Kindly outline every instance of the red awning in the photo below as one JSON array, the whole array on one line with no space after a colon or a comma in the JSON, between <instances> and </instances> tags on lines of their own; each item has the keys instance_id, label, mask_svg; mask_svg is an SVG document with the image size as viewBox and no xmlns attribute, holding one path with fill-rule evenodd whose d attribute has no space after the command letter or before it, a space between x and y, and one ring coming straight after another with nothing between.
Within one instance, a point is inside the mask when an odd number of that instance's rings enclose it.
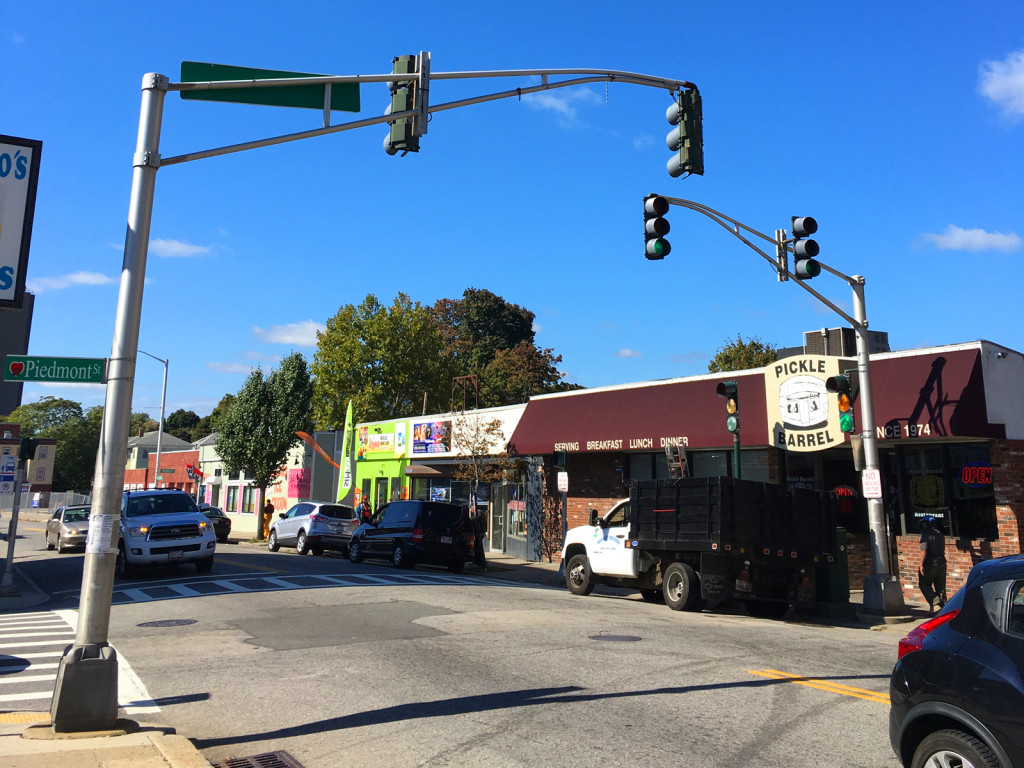
<instances>
[{"instance_id":1,"label":"red awning","mask_svg":"<svg viewBox=\"0 0 1024 768\"><path fill-rule=\"evenodd\" d=\"M692 447L732 447L733 437L725 428L725 400L717 396L716 388L721 378L660 383L590 391L586 390L530 399L511 438L511 443L518 455L549 454L556 450L577 452L600 451L661 451L667 442L685 439L685 445ZM766 445L768 440L764 377L759 373L731 377L738 382L743 444Z\"/></svg>"}]
</instances>

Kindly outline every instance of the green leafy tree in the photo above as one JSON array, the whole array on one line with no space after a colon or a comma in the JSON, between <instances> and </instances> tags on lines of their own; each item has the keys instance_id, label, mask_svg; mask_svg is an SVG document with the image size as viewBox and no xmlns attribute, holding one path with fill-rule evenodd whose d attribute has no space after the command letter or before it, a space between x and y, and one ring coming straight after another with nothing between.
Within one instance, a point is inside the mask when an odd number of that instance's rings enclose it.
<instances>
[{"instance_id":1,"label":"green leafy tree","mask_svg":"<svg viewBox=\"0 0 1024 768\"><path fill-rule=\"evenodd\" d=\"M190 410L178 409L169 415L165 421L165 432L186 441L191 442L194 440L193 433L201 418L194 412Z\"/></svg>"},{"instance_id":2,"label":"green leafy tree","mask_svg":"<svg viewBox=\"0 0 1024 768\"><path fill-rule=\"evenodd\" d=\"M730 342L719 349L707 366L710 373L743 370L765 367L777 360L777 348L771 345L766 344L756 337L747 342L743 341L742 336L738 334L735 342Z\"/></svg>"},{"instance_id":3,"label":"green leafy tree","mask_svg":"<svg viewBox=\"0 0 1024 768\"><path fill-rule=\"evenodd\" d=\"M457 479L470 482L474 504L479 486L499 482L503 479L515 481L522 469L523 460L510 456L503 432L502 423L499 419L486 419L478 414L462 412L455 414L452 420L452 445L456 451L454 475Z\"/></svg>"},{"instance_id":4,"label":"green leafy tree","mask_svg":"<svg viewBox=\"0 0 1024 768\"><path fill-rule=\"evenodd\" d=\"M44 436L57 439L52 486L54 491L74 491L87 492L92 488L96 458L100 442L104 407L94 406L88 410L83 417L69 419L47 430Z\"/></svg>"},{"instance_id":5,"label":"green leafy tree","mask_svg":"<svg viewBox=\"0 0 1024 768\"><path fill-rule=\"evenodd\" d=\"M36 402L23 404L7 415L0 419L5 422L21 424L21 437L46 436L44 432L69 420L84 418L84 414L80 403L66 399L49 396L45 396Z\"/></svg>"},{"instance_id":6,"label":"green leafy tree","mask_svg":"<svg viewBox=\"0 0 1024 768\"><path fill-rule=\"evenodd\" d=\"M451 394L452 357L429 311L400 292L390 307L385 307L370 293L359 306L345 305L327 323L325 331L320 333L312 367L314 378L313 412L316 423L322 429L343 428L349 398L359 421L372 421L398 417L421 412L425 395L436 411L446 407Z\"/></svg>"},{"instance_id":7,"label":"green leafy tree","mask_svg":"<svg viewBox=\"0 0 1024 768\"><path fill-rule=\"evenodd\" d=\"M129 437L131 437L148 432L155 431L159 428L159 424L156 420L152 419L148 413L142 412L131 413L130 422Z\"/></svg>"},{"instance_id":8,"label":"green leafy tree","mask_svg":"<svg viewBox=\"0 0 1024 768\"><path fill-rule=\"evenodd\" d=\"M535 345L534 313L485 289L468 288L459 300L443 299L434 304L431 311L453 359L457 375L477 374L480 384L480 407L490 407L525 402L532 395L580 388L563 382L564 375L556 369L561 360L552 350L539 348Z\"/></svg>"},{"instance_id":9,"label":"green leafy tree","mask_svg":"<svg viewBox=\"0 0 1024 768\"><path fill-rule=\"evenodd\" d=\"M220 431L220 423L224 416L230 409L236 398L234 394L226 394L209 415L201 418L193 430L194 440L198 440Z\"/></svg>"},{"instance_id":10,"label":"green leafy tree","mask_svg":"<svg viewBox=\"0 0 1024 768\"><path fill-rule=\"evenodd\" d=\"M300 440L295 431L313 431L311 408L313 388L307 363L302 355L296 352L283 359L279 368L265 377L260 369L253 371L221 420L216 448L229 472L240 471L251 477L260 491L260 499L266 499L267 488L286 465L288 451ZM256 536L262 538L268 521L260 510L261 523Z\"/></svg>"}]
</instances>

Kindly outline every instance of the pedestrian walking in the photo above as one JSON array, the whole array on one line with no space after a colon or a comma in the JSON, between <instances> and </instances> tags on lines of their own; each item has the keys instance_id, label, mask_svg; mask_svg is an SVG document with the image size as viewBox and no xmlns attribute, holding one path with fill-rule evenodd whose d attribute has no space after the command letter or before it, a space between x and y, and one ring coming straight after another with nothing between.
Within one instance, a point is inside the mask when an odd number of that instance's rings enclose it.
<instances>
[{"instance_id":1,"label":"pedestrian walking","mask_svg":"<svg viewBox=\"0 0 1024 768\"><path fill-rule=\"evenodd\" d=\"M473 563L484 572L487 570L485 553L484 540L486 533L486 526L483 512L474 507L472 518L474 537L474 552Z\"/></svg>"},{"instance_id":2,"label":"pedestrian walking","mask_svg":"<svg viewBox=\"0 0 1024 768\"><path fill-rule=\"evenodd\" d=\"M922 518L923 528L919 547L922 552L922 560L918 570L919 587L928 603L930 612L945 605L947 601L946 590L946 574L945 537L935 524L935 518L929 515Z\"/></svg>"},{"instance_id":3,"label":"pedestrian walking","mask_svg":"<svg viewBox=\"0 0 1024 768\"><path fill-rule=\"evenodd\" d=\"M367 497L364 497L359 506L359 517L360 523L370 523L372 518L372 513L369 502Z\"/></svg>"}]
</instances>

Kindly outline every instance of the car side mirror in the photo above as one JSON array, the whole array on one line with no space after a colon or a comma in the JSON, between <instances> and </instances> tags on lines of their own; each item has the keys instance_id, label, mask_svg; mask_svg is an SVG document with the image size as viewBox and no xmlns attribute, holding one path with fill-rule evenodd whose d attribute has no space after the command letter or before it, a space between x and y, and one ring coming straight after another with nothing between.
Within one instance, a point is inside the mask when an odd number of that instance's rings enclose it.
<instances>
[{"instance_id":1,"label":"car side mirror","mask_svg":"<svg viewBox=\"0 0 1024 768\"><path fill-rule=\"evenodd\" d=\"M597 509L591 509L590 512L589 526L597 526L598 524L599 514Z\"/></svg>"},{"instance_id":2,"label":"car side mirror","mask_svg":"<svg viewBox=\"0 0 1024 768\"><path fill-rule=\"evenodd\" d=\"M286 517L286 513L283 512L278 515L280 519L285 519Z\"/></svg>"}]
</instances>

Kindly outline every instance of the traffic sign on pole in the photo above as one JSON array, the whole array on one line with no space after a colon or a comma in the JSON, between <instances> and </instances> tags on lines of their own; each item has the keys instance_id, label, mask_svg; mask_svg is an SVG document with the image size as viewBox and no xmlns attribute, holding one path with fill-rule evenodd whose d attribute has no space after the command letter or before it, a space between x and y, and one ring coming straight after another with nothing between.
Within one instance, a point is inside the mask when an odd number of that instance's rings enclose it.
<instances>
[{"instance_id":1,"label":"traffic sign on pole","mask_svg":"<svg viewBox=\"0 0 1024 768\"><path fill-rule=\"evenodd\" d=\"M74 358L7 355L4 370L4 381L9 382L41 381L48 382L101 383L106 382L106 358Z\"/></svg>"},{"instance_id":2,"label":"traffic sign on pole","mask_svg":"<svg viewBox=\"0 0 1024 768\"><path fill-rule=\"evenodd\" d=\"M324 84L306 84L293 86L260 87L256 85L249 87L180 91L181 98L188 100L202 100L315 109L323 110L325 106ZM261 69L187 61L181 63L181 82L252 81L320 77L328 77L324 75ZM360 112L359 83L331 83L330 110Z\"/></svg>"}]
</instances>

